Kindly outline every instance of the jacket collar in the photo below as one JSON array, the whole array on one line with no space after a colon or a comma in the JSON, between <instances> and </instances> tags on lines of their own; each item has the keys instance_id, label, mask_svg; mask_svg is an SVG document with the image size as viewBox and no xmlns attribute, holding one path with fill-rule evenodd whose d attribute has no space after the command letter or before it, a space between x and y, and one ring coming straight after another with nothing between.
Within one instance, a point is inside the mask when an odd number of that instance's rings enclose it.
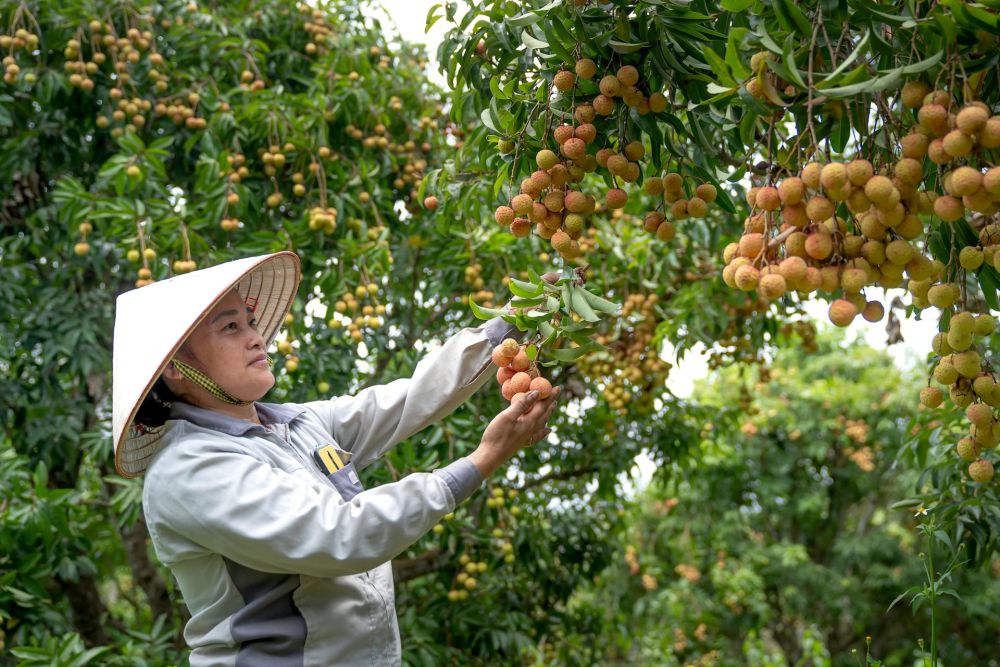
<instances>
[{"instance_id":1,"label":"jacket collar","mask_svg":"<svg viewBox=\"0 0 1000 667\"><path fill-rule=\"evenodd\" d=\"M279 404L255 402L255 409L264 426L245 420L239 419L210 410L179 401L174 401L171 406L170 413L170 419L183 419L201 427L219 431L234 436L242 436L252 432L267 431L265 427L277 424L288 424L299 416L305 413L305 409L289 404Z\"/></svg>"}]
</instances>

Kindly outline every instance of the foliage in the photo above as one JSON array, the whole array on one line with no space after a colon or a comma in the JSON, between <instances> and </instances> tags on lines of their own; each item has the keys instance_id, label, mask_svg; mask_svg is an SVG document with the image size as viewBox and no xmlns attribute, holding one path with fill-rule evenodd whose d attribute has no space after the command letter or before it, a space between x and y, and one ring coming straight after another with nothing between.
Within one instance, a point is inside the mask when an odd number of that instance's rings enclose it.
<instances>
[{"instance_id":1,"label":"foliage","mask_svg":"<svg viewBox=\"0 0 1000 667\"><path fill-rule=\"evenodd\" d=\"M915 536L914 529L933 524L937 515L887 507L917 475L893 462L907 439L900 426L911 418L912 377L887 390L881 378L896 371L886 355L856 344L847 347L841 336L822 336L819 351L807 359L785 350L758 373L741 374L736 368L721 371L694 396L718 408L720 417L704 430L700 453L690 466L669 466L660 483L652 486L629 511L627 532L612 566L574 598L573 604L604 610L601 664L756 665L856 665L866 649L889 665L911 665L919 657L918 638L930 649L933 634L930 606L894 601L900 588L920 582L928 556L941 559L949 550ZM958 567L944 575L946 595L936 600L938 654L946 664L993 664L990 617L995 613L996 577ZM553 638L550 649L557 652L562 642Z\"/></svg>"},{"instance_id":2,"label":"foliage","mask_svg":"<svg viewBox=\"0 0 1000 667\"><path fill-rule=\"evenodd\" d=\"M141 481L116 477L109 434L111 341L115 297L127 289L237 257L293 248L303 258L303 285L275 354L281 364L271 401L305 401L406 376L429 346L495 312L527 329L566 401L548 445L527 450L509 470L395 562L405 657L409 664L498 664L531 658L585 665L604 649L591 639L611 632L594 576L615 582L614 562L627 531L624 494L638 454L654 461L665 480L709 505L716 487L705 487L699 471L725 452L738 474L760 473L754 460L701 433L706 423L735 421L737 412L676 398L665 390L664 344L681 351L703 342L715 367L766 359L776 346L815 352L815 333L796 296L770 301L729 289L718 280L724 247L740 232L747 186L796 167L810 150L887 152L890 124L869 128L867 110L893 104L898 81L920 72L975 78L976 91L995 94L994 10L958 3L934 4L917 17L901 6L723 2L475 2L461 18L453 2L429 15L459 21L438 52L455 91L448 98L426 81L426 56L365 16L365 4L339 0L307 6L256 0L204 5L174 0L146 5L72 1L1 3L5 77L0 89L0 179L9 184L0 206L0 340L0 483L0 618L5 664L174 664L183 661L184 608L168 574L154 562L140 512ZM684 175L685 201L700 193L713 200L701 216L663 227L663 201L646 191L630 193L625 209L586 199L587 223L569 254L489 222L537 162L537 152L572 111L572 101L551 93L553 75L586 53L603 66L640 65L647 106L656 90L669 94L665 111L642 114L621 104L596 135L618 149L637 141L647 162L638 174L569 173L589 194L667 170ZM902 465L932 471L914 485L922 503L933 497L942 532L984 566L996 550L996 497L992 489L963 480L948 455L950 430L922 429L898 457ZM780 557L802 566L802 586L845 563L818 489L801 508L803 550L788 541L759 545L745 569L752 621L762 628L782 615L760 591L778 572L757 562ZM487 420L504 406L494 387L364 472L369 486L443 464L473 449ZM903 494L852 467L837 445L820 442L795 464L782 460L784 490L827 475L823 457L835 455L849 500L872 511ZM855 547L887 564L909 552L883 536ZM799 415L817 435L833 435L828 408L820 400ZM882 377L824 360L829 376L875 387ZM743 547L738 514L701 537ZM795 651L829 651L827 629L817 621ZM880 461L897 447L902 424L883 422ZM912 580L883 570L877 591L896 594ZM772 654L771 639L747 630L745 653ZM773 52L760 70L751 78L747 56L758 48ZM788 82L780 112L767 87L774 75ZM712 612L730 628L742 627L724 604ZM640 617L613 618L615 627L656 617L639 605ZM748 92L752 79L766 92L762 101ZM663 544L665 568L679 556ZM621 632L608 645L629 650ZM896 403L877 410L898 416Z\"/></svg>"}]
</instances>

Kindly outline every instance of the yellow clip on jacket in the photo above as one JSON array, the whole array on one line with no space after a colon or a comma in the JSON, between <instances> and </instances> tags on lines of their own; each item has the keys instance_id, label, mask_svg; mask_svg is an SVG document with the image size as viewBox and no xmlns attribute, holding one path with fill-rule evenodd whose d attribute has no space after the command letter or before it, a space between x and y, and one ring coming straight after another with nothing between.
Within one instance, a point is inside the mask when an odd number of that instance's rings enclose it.
<instances>
[{"instance_id":1,"label":"yellow clip on jacket","mask_svg":"<svg viewBox=\"0 0 1000 667\"><path fill-rule=\"evenodd\" d=\"M147 470L143 494L143 511L157 556L174 574L192 617L184 629L192 667L219 665L239 667L302 667L394 665L402 662L390 562L480 486L482 479L474 465L464 458L431 473L414 473L392 483L363 491L355 473L401 441L453 411L492 376L491 348L516 330L497 318L480 327L463 329L421 360L412 377L365 389L356 395L299 404L256 404L263 426L176 402L161 446ZM327 476L313 459L314 450L329 444L344 452L345 467Z\"/></svg>"}]
</instances>

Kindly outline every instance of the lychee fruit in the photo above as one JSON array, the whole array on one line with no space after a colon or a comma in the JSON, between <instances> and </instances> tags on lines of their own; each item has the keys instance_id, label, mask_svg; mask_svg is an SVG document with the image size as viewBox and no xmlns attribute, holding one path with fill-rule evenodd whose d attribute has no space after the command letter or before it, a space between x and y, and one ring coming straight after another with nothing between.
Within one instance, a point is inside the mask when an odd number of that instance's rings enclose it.
<instances>
[{"instance_id":1,"label":"lychee fruit","mask_svg":"<svg viewBox=\"0 0 1000 667\"><path fill-rule=\"evenodd\" d=\"M551 395L552 391L551 383L545 378L541 377L537 377L532 379L529 385L529 391L538 391L538 395L539 399L546 399Z\"/></svg>"},{"instance_id":2,"label":"lychee fruit","mask_svg":"<svg viewBox=\"0 0 1000 667\"><path fill-rule=\"evenodd\" d=\"M973 135L979 132L985 125L990 116L989 112L981 106L975 105L969 105L960 110L956 117L956 126L959 130L967 135Z\"/></svg>"},{"instance_id":3,"label":"lychee fruit","mask_svg":"<svg viewBox=\"0 0 1000 667\"><path fill-rule=\"evenodd\" d=\"M967 437L962 437L956 445L956 452L961 459L968 461L973 461L982 453L982 448L979 444L975 442L973 438Z\"/></svg>"},{"instance_id":4,"label":"lychee fruit","mask_svg":"<svg viewBox=\"0 0 1000 667\"><path fill-rule=\"evenodd\" d=\"M939 407L942 403L944 398L944 394L938 387L929 386L920 391L920 403L926 407L931 409Z\"/></svg>"},{"instance_id":5,"label":"lychee fruit","mask_svg":"<svg viewBox=\"0 0 1000 667\"><path fill-rule=\"evenodd\" d=\"M786 282L783 276L777 273L770 273L759 278L758 291L765 299L774 300L780 298L785 294L786 288Z\"/></svg>"},{"instance_id":6,"label":"lychee fruit","mask_svg":"<svg viewBox=\"0 0 1000 667\"><path fill-rule=\"evenodd\" d=\"M985 459L980 459L969 464L968 469L969 476L974 482L981 483L989 482L994 477L994 468L992 463Z\"/></svg>"},{"instance_id":7,"label":"lychee fruit","mask_svg":"<svg viewBox=\"0 0 1000 667\"><path fill-rule=\"evenodd\" d=\"M596 65L594 61L588 58L584 58L577 61L574 68L577 76L583 79L588 80L594 77L596 73Z\"/></svg>"},{"instance_id":8,"label":"lychee fruit","mask_svg":"<svg viewBox=\"0 0 1000 667\"><path fill-rule=\"evenodd\" d=\"M528 373L524 372L518 372L508 380L513 394L526 392L530 390L532 379Z\"/></svg>"},{"instance_id":9,"label":"lychee fruit","mask_svg":"<svg viewBox=\"0 0 1000 667\"><path fill-rule=\"evenodd\" d=\"M858 313L858 308L851 302L844 299L836 299L831 304L829 310L829 318L833 324L839 327L846 327L852 323Z\"/></svg>"}]
</instances>

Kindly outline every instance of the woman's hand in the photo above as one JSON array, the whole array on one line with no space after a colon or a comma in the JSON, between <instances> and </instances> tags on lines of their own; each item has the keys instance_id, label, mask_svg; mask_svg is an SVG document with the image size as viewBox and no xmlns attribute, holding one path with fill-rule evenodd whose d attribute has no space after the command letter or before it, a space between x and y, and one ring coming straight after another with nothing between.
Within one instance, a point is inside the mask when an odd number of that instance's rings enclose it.
<instances>
[{"instance_id":1,"label":"woman's hand","mask_svg":"<svg viewBox=\"0 0 1000 667\"><path fill-rule=\"evenodd\" d=\"M520 450L545 438L551 430L545 426L554 408L561 389L556 386L549 397L545 399L538 399L538 391L531 391L517 398L512 404L493 419L484 432L479 447L468 457L485 479L499 467Z\"/></svg>"}]
</instances>

